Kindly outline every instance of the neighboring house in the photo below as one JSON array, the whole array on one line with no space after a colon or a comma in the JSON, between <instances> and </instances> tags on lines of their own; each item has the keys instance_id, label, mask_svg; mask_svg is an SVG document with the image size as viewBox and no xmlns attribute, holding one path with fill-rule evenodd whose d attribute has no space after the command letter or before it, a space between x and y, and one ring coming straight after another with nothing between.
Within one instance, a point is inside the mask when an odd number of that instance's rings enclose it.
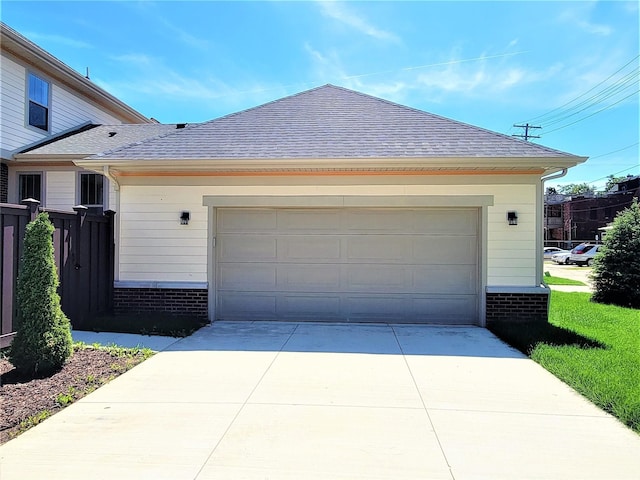
<instances>
[{"instance_id":1,"label":"neighboring house","mask_svg":"<svg viewBox=\"0 0 640 480\"><path fill-rule=\"evenodd\" d=\"M617 183L611 190L599 194L570 196L554 194L545 196L545 217L544 221L545 233L545 243L570 248L582 242L600 240L602 235L602 228L612 223L618 213L630 206L634 199L640 199L640 176L630 176Z\"/></svg>"},{"instance_id":2,"label":"neighboring house","mask_svg":"<svg viewBox=\"0 0 640 480\"><path fill-rule=\"evenodd\" d=\"M326 85L247 110L84 159L74 159L75 165L107 176L117 184L115 204L117 226L115 310L164 310L208 316L210 320L284 320L415 322L482 325L500 319L546 318L549 290L542 286L543 179L586 159L332 85Z\"/></svg>"},{"instance_id":3,"label":"neighboring house","mask_svg":"<svg viewBox=\"0 0 640 480\"><path fill-rule=\"evenodd\" d=\"M37 146L86 130L98 124L116 125L121 124L151 124L155 123L116 98L27 39L5 24L0 22L1 61L0 66L0 153L0 202L18 203L26 197L37 198L44 207L70 211L74 205L85 203L94 209L113 208L109 194L109 182L98 173L84 171L72 163L72 158L20 158L19 152L37 150ZM90 149L87 154L99 151Z\"/></svg>"}]
</instances>

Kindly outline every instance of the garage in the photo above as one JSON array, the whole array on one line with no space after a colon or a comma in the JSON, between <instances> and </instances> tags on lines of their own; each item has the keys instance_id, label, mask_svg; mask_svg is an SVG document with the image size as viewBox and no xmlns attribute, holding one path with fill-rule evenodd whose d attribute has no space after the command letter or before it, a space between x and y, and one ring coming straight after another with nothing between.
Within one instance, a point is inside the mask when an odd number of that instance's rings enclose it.
<instances>
[{"instance_id":1,"label":"garage","mask_svg":"<svg viewBox=\"0 0 640 480\"><path fill-rule=\"evenodd\" d=\"M213 216L215 247L212 252L215 313L215 320L270 320L474 324L479 323L479 208L217 208Z\"/></svg>"}]
</instances>

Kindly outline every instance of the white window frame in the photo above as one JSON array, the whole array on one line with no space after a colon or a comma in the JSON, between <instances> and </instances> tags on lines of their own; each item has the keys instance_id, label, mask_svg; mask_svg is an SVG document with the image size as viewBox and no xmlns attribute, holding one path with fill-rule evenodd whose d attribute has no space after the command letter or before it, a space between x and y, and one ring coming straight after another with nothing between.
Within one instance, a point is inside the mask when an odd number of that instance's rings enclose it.
<instances>
[{"instance_id":1,"label":"white window frame","mask_svg":"<svg viewBox=\"0 0 640 480\"><path fill-rule=\"evenodd\" d=\"M53 83L44 76L33 71L28 70L26 71L25 88L25 126L31 130L42 133L51 133L51 121L52 117L51 113L52 93ZM47 104L45 105L37 101L30 98L30 80L32 76L44 82L48 85L47 94ZM31 102L44 108L46 108L46 123L47 128L45 129L31 124L30 119L30 104Z\"/></svg>"}]
</instances>

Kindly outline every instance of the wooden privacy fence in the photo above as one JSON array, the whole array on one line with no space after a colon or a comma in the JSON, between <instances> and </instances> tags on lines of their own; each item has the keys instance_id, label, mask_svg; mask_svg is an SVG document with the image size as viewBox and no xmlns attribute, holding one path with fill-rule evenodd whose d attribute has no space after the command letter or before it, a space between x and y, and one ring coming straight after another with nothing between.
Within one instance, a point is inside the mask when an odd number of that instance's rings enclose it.
<instances>
[{"instance_id":1,"label":"wooden privacy fence","mask_svg":"<svg viewBox=\"0 0 640 480\"><path fill-rule=\"evenodd\" d=\"M24 200L24 205L0 204L0 244L1 248L0 269L0 282L2 286L2 295L0 303L1 326L0 333L0 348L8 347L14 335L14 327L17 313L16 296L16 285L26 225L41 211L47 211L54 226L53 241L55 261L60 281L59 291L62 309L69 318L74 329L81 329L87 325L91 316L111 312L113 300L114 246L114 212L108 211L101 215L88 215L86 207L78 206L73 213L41 209L38 201Z\"/></svg>"}]
</instances>

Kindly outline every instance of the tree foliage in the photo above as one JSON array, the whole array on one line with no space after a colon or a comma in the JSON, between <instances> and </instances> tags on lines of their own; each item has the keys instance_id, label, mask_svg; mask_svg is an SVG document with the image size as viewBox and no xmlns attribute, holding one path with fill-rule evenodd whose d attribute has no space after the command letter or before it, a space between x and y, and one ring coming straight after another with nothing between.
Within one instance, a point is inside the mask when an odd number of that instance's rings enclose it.
<instances>
[{"instance_id":1,"label":"tree foliage","mask_svg":"<svg viewBox=\"0 0 640 480\"><path fill-rule=\"evenodd\" d=\"M624 176L620 177L615 177L612 175L607 176L607 180L606 184L604 188L604 191L608 191L610 190L616 185L620 182L621 182L627 179L628 178Z\"/></svg>"},{"instance_id":2,"label":"tree foliage","mask_svg":"<svg viewBox=\"0 0 640 480\"><path fill-rule=\"evenodd\" d=\"M582 183L578 184L571 184L560 186L558 188L558 192L565 195L578 195L593 194L595 190L592 186L590 186L586 183Z\"/></svg>"},{"instance_id":3,"label":"tree foliage","mask_svg":"<svg viewBox=\"0 0 640 480\"><path fill-rule=\"evenodd\" d=\"M613 304L626 307L640 308L640 205L636 199L631 206L619 213L612 224L612 229L608 231L603 240L603 246L595 257L593 271L594 293L591 300L601 303Z\"/></svg>"},{"instance_id":4,"label":"tree foliage","mask_svg":"<svg viewBox=\"0 0 640 480\"><path fill-rule=\"evenodd\" d=\"M45 375L59 369L72 354L72 340L69 320L63 312L60 305L60 298L57 292L59 282L54 259L52 236L54 229L47 213L40 213L35 220L27 224L24 241L24 251L21 261L17 282L16 294L18 313L16 333L9 352L9 359L19 372L25 375Z\"/></svg>"}]
</instances>

